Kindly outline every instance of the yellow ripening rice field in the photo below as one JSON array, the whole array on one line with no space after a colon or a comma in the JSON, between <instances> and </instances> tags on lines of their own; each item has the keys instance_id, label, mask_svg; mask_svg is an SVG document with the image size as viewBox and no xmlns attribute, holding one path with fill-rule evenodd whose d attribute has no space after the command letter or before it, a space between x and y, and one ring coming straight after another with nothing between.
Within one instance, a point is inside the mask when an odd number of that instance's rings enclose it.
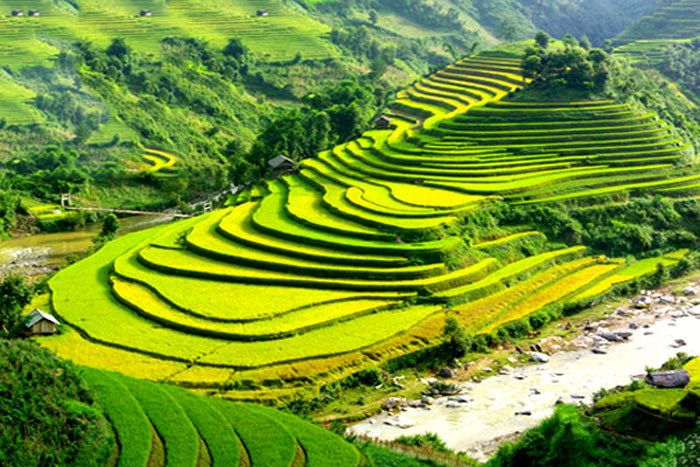
<instances>
[{"instance_id":1,"label":"yellow ripening rice field","mask_svg":"<svg viewBox=\"0 0 700 467\"><path fill-rule=\"evenodd\" d=\"M395 105L390 129L372 129L356 140L302 161L298 173L266 181L226 209L121 237L84 260L56 274L49 282L52 308L70 331L40 342L78 363L198 388L226 387L230 398L267 400L292 397L298 385L328 381L392 358L439 343L446 316L455 316L471 333L490 332L513 321L523 319L548 305L599 294L628 277L647 274L647 263L632 265L588 253L583 246L550 243L544 235L531 229L495 230L477 239L458 235L481 209L496 201L519 205L592 202L600 196L623 196L631 192L644 193L700 184L698 177L674 165L686 147L656 115L643 115L628 106L608 101L549 103L518 103L508 100L509 93L526 85L517 59L478 56L465 59L426 78L401 94ZM177 163L174 156L148 151L166 169ZM681 256L644 260L674 265Z\"/></svg>"}]
</instances>

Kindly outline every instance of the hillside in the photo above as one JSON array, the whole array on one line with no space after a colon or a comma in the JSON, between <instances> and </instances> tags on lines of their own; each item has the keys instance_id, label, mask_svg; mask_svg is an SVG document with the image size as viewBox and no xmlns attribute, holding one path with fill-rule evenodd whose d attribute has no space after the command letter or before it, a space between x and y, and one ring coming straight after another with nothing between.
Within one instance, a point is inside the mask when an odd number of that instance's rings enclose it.
<instances>
[{"instance_id":1,"label":"hillside","mask_svg":"<svg viewBox=\"0 0 700 467\"><path fill-rule=\"evenodd\" d=\"M183 389L148 382L105 371L74 366L29 343L1 340L0 347L4 382L13 385L16 398L0 406L4 420L21 418L26 421L21 431L6 422L0 427L3 437L0 447L0 457L6 465L85 465L152 466L172 465L185 466L251 466L350 466L367 465L368 461L354 446L335 434L292 415L252 404L239 404L197 395Z\"/></svg>"},{"instance_id":2,"label":"hillside","mask_svg":"<svg viewBox=\"0 0 700 467\"><path fill-rule=\"evenodd\" d=\"M199 217L120 238L87 259L58 273L49 281L53 310L82 336L68 335L42 340L43 344L78 362L111 361L113 352L144 362L138 368L109 363L105 366L199 388L214 388L232 399L289 399L298 391L441 342L446 317L453 317L485 343L530 325L529 316L550 305L587 303L620 284L654 274L658 263L672 269L699 240L691 220L698 204L690 197L700 186L700 177L688 164L695 151L668 122L629 104L597 99L544 102L538 91L517 91L528 85L517 58L481 55L459 61L399 93L391 118L394 129L368 131L356 140L302 161L299 172L270 180L239 196L230 207ZM89 357L80 357L74 348L92 348ZM537 319L551 320L546 309ZM634 254L640 261L620 259Z\"/></svg>"},{"instance_id":3,"label":"hillside","mask_svg":"<svg viewBox=\"0 0 700 467\"><path fill-rule=\"evenodd\" d=\"M700 37L700 2L693 0L677 0L645 17L621 33L613 42L617 53L630 57L632 61L648 65L658 64L661 60L665 48L673 44L687 42L696 37Z\"/></svg>"}]
</instances>

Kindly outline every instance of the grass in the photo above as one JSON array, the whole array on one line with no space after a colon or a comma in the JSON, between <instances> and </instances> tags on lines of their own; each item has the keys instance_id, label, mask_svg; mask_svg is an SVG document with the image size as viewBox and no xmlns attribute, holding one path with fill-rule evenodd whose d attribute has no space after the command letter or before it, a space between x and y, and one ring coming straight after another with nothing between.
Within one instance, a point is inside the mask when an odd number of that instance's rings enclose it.
<instances>
[{"instance_id":1,"label":"grass","mask_svg":"<svg viewBox=\"0 0 700 467\"><path fill-rule=\"evenodd\" d=\"M207 399L182 389L170 386L161 387L185 412L206 444L206 446L211 454L211 458L214 465L224 465L234 466L239 465L240 455L240 439L225 417L209 403Z\"/></svg>"},{"instance_id":2,"label":"grass","mask_svg":"<svg viewBox=\"0 0 700 467\"><path fill-rule=\"evenodd\" d=\"M91 390L94 391L108 418L115 430L120 444L119 467L141 467L146 465L151 451L151 425L149 419L136 399L122 381L121 376L103 371L83 367L80 371L81 376L88 384Z\"/></svg>"},{"instance_id":3,"label":"grass","mask_svg":"<svg viewBox=\"0 0 700 467\"><path fill-rule=\"evenodd\" d=\"M199 436L193 425L180 405L165 391L161 387L145 381L122 377L122 381L129 391L137 400L146 413L164 444L166 451L166 462L168 466L196 467L199 454Z\"/></svg>"},{"instance_id":4,"label":"grass","mask_svg":"<svg viewBox=\"0 0 700 467\"><path fill-rule=\"evenodd\" d=\"M239 435L249 454L252 465L271 466L290 466L294 458L297 444L294 436L284 427L274 421L265 414L257 414L243 404L235 404L221 400L213 399L209 403L226 418Z\"/></svg>"},{"instance_id":5,"label":"grass","mask_svg":"<svg viewBox=\"0 0 700 467\"><path fill-rule=\"evenodd\" d=\"M253 412L261 416L268 416L292 430L304 450L307 457L306 462L306 467L334 467L343 465L356 466L360 464L360 456L357 450L350 444L346 442L340 437L318 426L303 422L299 419L283 412L273 411L252 405L247 407Z\"/></svg>"},{"instance_id":6,"label":"grass","mask_svg":"<svg viewBox=\"0 0 700 467\"><path fill-rule=\"evenodd\" d=\"M302 333L309 330L332 325L341 320L347 320L358 316L373 313L392 306L401 305L400 301L361 299L337 302L305 308L276 317L244 323L238 322L221 322L186 314L164 302L156 295L145 287L135 283L113 278L113 292L122 301L151 320L184 332L230 340L250 341L275 339L297 333Z\"/></svg>"},{"instance_id":7,"label":"grass","mask_svg":"<svg viewBox=\"0 0 700 467\"><path fill-rule=\"evenodd\" d=\"M678 256L684 253L684 249L666 256L649 258L637 261L616 271L613 275L607 277L590 288L583 291L568 301L573 302L589 300L602 294L609 290L616 285L649 275L655 272L658 264L660 263L667 267L675 265L680 258Z\"/></svg>"}]
</instances>

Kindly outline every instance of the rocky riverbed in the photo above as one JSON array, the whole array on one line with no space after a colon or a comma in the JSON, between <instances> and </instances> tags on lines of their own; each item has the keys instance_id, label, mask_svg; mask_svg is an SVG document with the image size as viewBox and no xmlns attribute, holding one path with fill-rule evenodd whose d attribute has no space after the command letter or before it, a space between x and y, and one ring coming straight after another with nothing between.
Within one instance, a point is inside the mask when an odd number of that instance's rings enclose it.
<instances>
[{"instance_id":1,"label":"rocky riverbed","mask_svg":"<svg viewBox=\"0 0 700 467\"><path fill-rule=\"evenodd\" d=\"M432 432L438 434L452 450L465 452L476 459L487 460L503 441L516 438L524 430L534 426L551 414L557 402L590 404L594 395L599 389L628 384L632 378L643 378L646 367L658 367L680 351L700 356L700 284L688 287L676 297L666 288L656 292L646 291L615 310L605 320L581 323L579 336L566 342L556 336L541 340L534 349L521 349L525 357L538 363L517 367L515 355L511 359L514 365L500 368L498 374L476 382L462 382L448 378L424 380L427 395L421 400L408 401L394 398L385 403L386 412L350 427L353 433L389 441L399 436Z\"/></svg>"}]
</instances>

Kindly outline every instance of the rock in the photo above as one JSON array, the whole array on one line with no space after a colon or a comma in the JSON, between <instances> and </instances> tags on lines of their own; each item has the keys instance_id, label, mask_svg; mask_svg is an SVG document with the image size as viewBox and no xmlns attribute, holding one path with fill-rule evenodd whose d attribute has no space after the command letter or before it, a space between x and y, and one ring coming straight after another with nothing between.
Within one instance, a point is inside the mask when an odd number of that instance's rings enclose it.
<instances>
[{"instance_id":1,"label":"rock","mask_svg":"<svg viewBox=\"0 0 700 467\"><path fill-rule=\"evenodd\" d=\"M376 420L374 419L369 419L368 422L370 425L374 425L376 422Z\"/></svg>"},{"instance_id":2,"label":"rock","mask_svg":"<svg viewBox=\"0 0 700 467\"><path fill-rule=\"evenodd\" d=\"M599 334L600 336L601 337L611 342L619 342L623 339L616 334L617 333L604 332Z\"/></svg>"},{"instance_id":3,"label":"rock","mask_svg":"<svg viewBox=\"0 0 700 467\"><path fill-rule=\"evenodd\" d=\"M532 360L538 363L546 363L550 360L549 356L543 353L537 352L532 352L531 351L530 356Z\"/></svg>"},{"instance_id":4,"label":"rock","mask_svg":"<svg viewBox=\"0 0 700 467\"><path fill-rule=\"evenodd\" d=\"M530 388L530 393L533 395L539 395L542 393L536 388Z\"/></svg>"},{"instance_id":5,"label":"rock","mask_svg":"<svg viewBox=\"0 0 700 467\"><path fill-rule=\"evenodd\" d=\"M675 298L671 296L663 296L658 300L662 303L673 304L675 304Z\"/></svg>"},{"instance_id":6,"label":"rock","mask_svg":"<svg viewBox=\"0 0 700 467\"><path fill-rule=\"evenodd\" d=\"M644 332L644 334L645 336L650 335L651 335L654 333L650 331L646 331L648 332Z\"/></svg>"},{"instance_id":7,"label":"rock","mask_svg":"<svg viewBox=\"0 0 700 467\"><path fill-rule=\"evenodd\" d=\"M447 408L460 408L463 406L459 403L454 401L450 401L444 406Z\"/></svg>"},{"instance_id":8,"label":"rock","mask_svg":"<svg viewBox=\"0 0 700 467\"><path fill-rule=\"evenodd\" d=\"M561 397L560 398L559 397L555 403L555 406L558 405L564 404L565 403Z\"/></svg>"},{"instance_id":9,"label":"rock","mask_svg":"<svg viewBox=\"0 0 700 467\"><path fill-rule=\"evenodd\" d=\"M402 406L406 404L406 399L404 398L394 397L390 397L383 405L384 409L387 410L392 410L398 407Z\"/></svg>"},{"instance_id":10,"label":"rock","mask_svg":"<svg viewBox=\"0 0 700 467\"><path fill-rule=\"evenodd\" d=\"M520 412L515 412L515 415L518 416L530 416L532 415L531 411L518 411Z\"/></svg>"},{"instance_id":11,"label":"rock","mask_svg":"<svg viewBox=\"0 0 700 467\"><path fill-rule=\"evenodd\" d=\"M632 303L635 308L643 309L644 308L648 308L652 303L652 299L649 297L645 296L641 296L634 299Z\"/></svg>"},{"instance_id":12,"label":"rock","mask_svg":"<svg viewBox=\"0 0 700 467\"><path fill-rule=\"evenodd\" d=\"M632 314L631 312L627 311L622 308L618 308L616 311L616 314L620 316L631 316Z\"/></svg>"},{"instance_id":13,"label":"rock","mask_svg":"<svg viewBox=\"0 0 700 467\"><path fill-rule=\"evenodd\" d=\"M518 359L514 357L508 357L507 360L509 363L513 363L514 364L518 362Z\"/></svg>"},{"instance_id":14,"label":"rock","mask_svg":"<svg viewBox=\"0 0 700 467\"><path fill-rule=\"evenodd\" d=\"M638 325L635 323L630 323L629 326L629 328L635 330L633 329L638 329Z\"/></svg>"},{"instance_id":15,"label":"rock","mask_svg":"<svg viewBox=\"0 0 700 467\"><path fill-rule=\"evenodd\" d=\"M632 336L632 334L631 332L621 331L618 331L614 332L614 334L622 339L626 340L627 339Z\"/></svg>"},{"instance_id":16,"label":"rock","mask_svg":"<svg viewBox=\"0 0 700 467\"><path fill-rule=\"evenodd\" d=\"M415 425L414 421L408 418L403 416L398 415L388 419L384 421L384 424L391 426L393 426L404 429L409 428Z\"/></svg>"},{"instance_id":17,"label":"rock","mask_svg":"<svg viewBox=\"0 0 700 467\"><path fill-rule=\"evenodd\" d=\"M434 399L431 397L427 396L423 396L420 401L424 405L431 405L434 403Z\"/></svg>"},{"instance_id":18,"label":"rock","mask_svg":"<svg viewBox=\"0 0 700 467\"><path fill-rule=\"evenodd\" d=\"M505 365L499 369L499 374L502 375L506 375L510 374L513 370L513 368L508 365Z\"/></svg>"},{"instance_id":19,"label":"rock","mask_svg":"<svg viewBox=\"0 0 700 467\"><path fill-rule=\"evenodd\" d=\"M686 296L692 296L696 295L697 292L696 291L693 287L687 287L683 290L683 294Z\"/></svg>"},{"instance_id":20,"label":"rock","mask_svg":"<svg viewBox=\"0 0 700 467\"><path fill-rule=\"evenodd\" d=\"M601 355L605 355L608 353L602 349L594 348L592 349L592 353Z\"/></svg>"},{"instance_id":21,"label":"rock","mask_svg":"<svg viewBox=\"0 0 700 467\"><path fill-rule=\"evenodd\" d=\"M682 369L680 370L675 370L650 373L645 377L645 382L657 388L684 388L690 381L690 377L687 370Z\"/></svg>"},{"instance_id":22,"label":"rock","mask_svg":"<svg viewBox=\"0 0 700 467\"><path fill-rule=\"evenodd\" d=\"M493 372L493 369L489 367L488 368L487 366L482 368L482 371L487 372Z\"/></svg>"},{"instance_id":23,"label":"rock","mask_svg":"<svg viewBox=\"0 0 700 467\"><path fill-rule=\"evenodd\" d=\"M409 400L407 403L409 407L416 408L422 407L423 405L423 404L421 400Z\"/></svg>"},{"instance_id":24,"label":"rock","mask_svg":"<svg viewBox=\"0 0 700 467\"><path fill-rule=\"evenodd\" d=\"M688 312L690 314L696 316L700 316L700 306L694 306L694 307L689 309Z\"/></svg>"},{"instance_id":25,"label":"rock","mask_svg":"<svg viewBox=\"0 0 700 467\"><path fill-rule=\"evenodd\" d=\"M573 393L570 397L573 399L585 399L585 396L574 394Z\"/></svg>"},{"instance_id":26,"label":"rock","mask_svg":"<svg viewBox=\"0 0 700 467\"><path fill-rule=\"evenodd\" d=\"M448 398L448 402L449 401L460 403L467 403L471 401L472 401L472 399L465 396L454 396L456 397L452 397Z\"/></svg>"},{"instance_id":27,"label":"rock","mask_svg":"<svg viewBox=\"0 0 700 467\"><path fill-rule=\"evenodd\" d=\"M455 374L454 370L448 367L444 367L439 371L438 376L438 377L445 378L453 378Z\"/></svg>"}]
</instances>

